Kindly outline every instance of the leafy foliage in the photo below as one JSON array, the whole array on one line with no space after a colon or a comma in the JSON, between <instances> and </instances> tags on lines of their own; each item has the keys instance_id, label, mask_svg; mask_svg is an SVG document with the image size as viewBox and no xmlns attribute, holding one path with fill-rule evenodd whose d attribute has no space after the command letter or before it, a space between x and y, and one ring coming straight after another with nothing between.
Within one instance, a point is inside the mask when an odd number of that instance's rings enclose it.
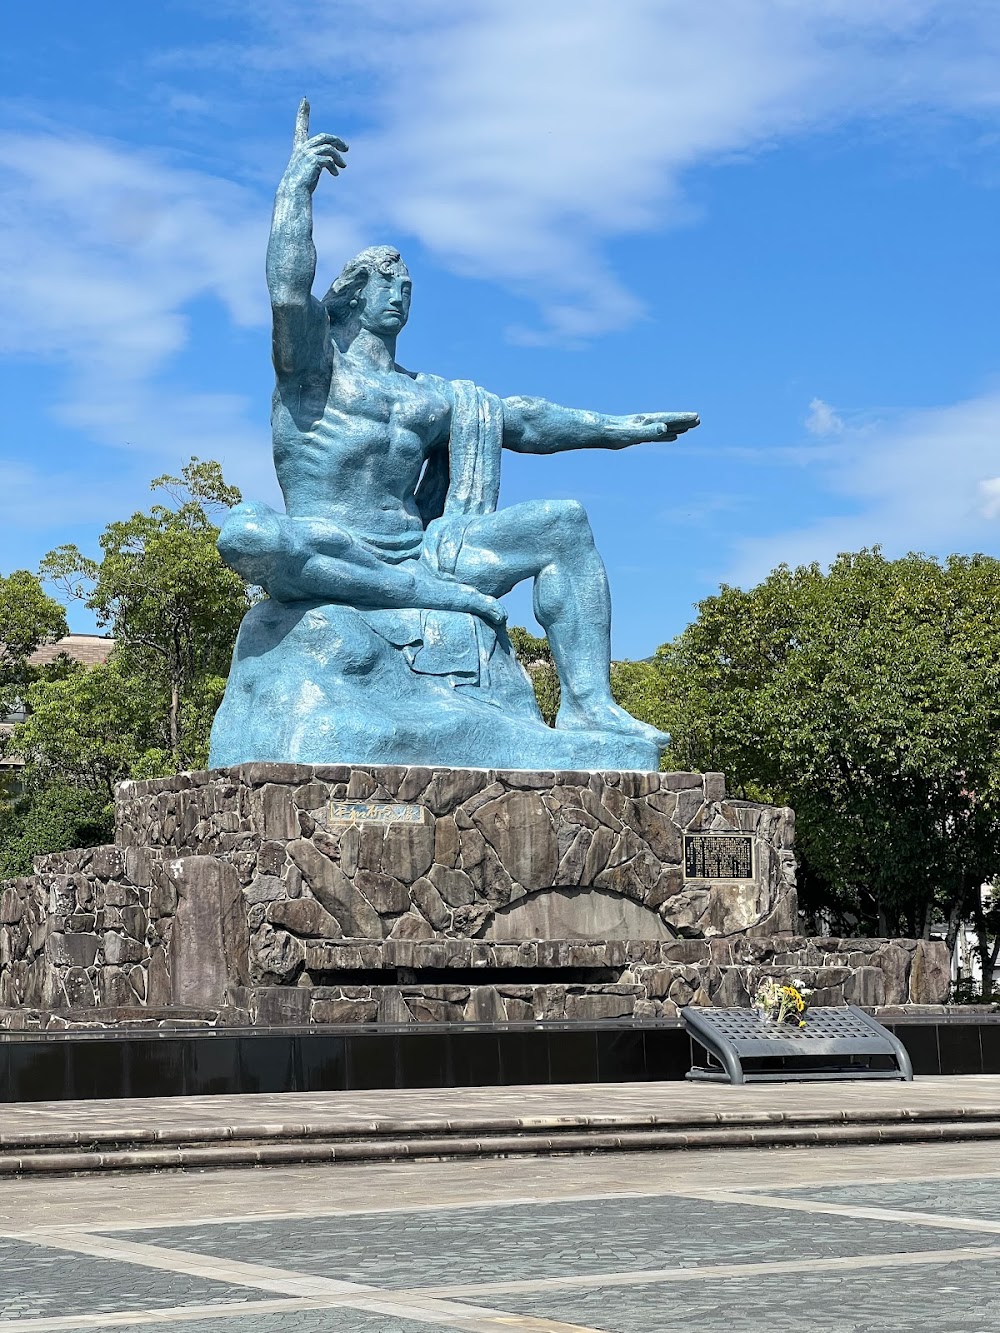
<instances>
[{"instance_id":1,"label":"leafy foliage","mask_svg":"<svg viewBox=\"0 0 1000 1333\"><path fill-rule=\"evenodd\" d=\"M152 489L165 491L174 501L174 507L161 504L109 525L100 539L103 556L99 562L86 557L73 545L52 551L43 561L41 574L71 597L82 599L115 638L116 686L141 695L148 701L148 733L142 753L165 753L167 767L176 770L205 764L210 721L225 682L236 632L251 601L241 578L223 564L215 547L219 529L212 520L214 511L239 502L240 492L225 483L219 464L192 459L179 477L163 476L152 482Z\"/></svg>"},{"instance_id":2,"label":"leafy foliage","mask_svg":"<svg viewBox=\"0 0 1000 1333\"><path fill-rule=\"evenodd\" d=\"M38 681L27 691L28 718L15 729L14 741L17 751L24 757L29 784L73 785L110 802L116 784L128 776L153 776L173 772L170 751L155 745L159 732L155 698L149 696L143 675L129 671L117 654L107 663L87 668L77 665L60 679Z\"/></svg>"},{"instance_id":3,"label":"leafy foliage","mask_svg":"<svg viewBox=\"0 0 1000 1333\"><path fill-rule=\"evenodd\" d=\"M877 549L839 557L827 573L816 564L792 570L783 565L749 592L727 587L700 604L698 618L682 635L659 650L653 663L661 682L637 713L673 732L668 762L674 767L726 771L731 788L746 796L791 804L797 811L804 905L848 925L881 933L923 933L935 911L948 918L953 935L962 917L975 916L980 885L1000 869L1000 564L986 556L952 557L943 563L915 554L890 562Z\"/></svg>"},{"instance_id":4,"label":"leafy foliage","mask_svg":"<svg viewBox=\"0 0 1000 1333\"><path fill-rule=\"evenodd\" d=\"M40 645L57 641L68 633L64 608L45 593L39 579L28 571L18 570L6 577L0 576L0 711L10 712L31 680L41 673L28 662L30 657Z\"/></svg>"},{"instance_id":5,"label":"leafy foliage","mask_svg":"<svg viewBox=\"0 0 1000 1333\"><path fill-rule=\"evenodd\" d=\"M536 636L521 626L511 626L509 630L510 641L518 660L528 673L534 689L539 708L546 723L550 726L554 724L560 701L560 684L547 638Z\"/></svg>"},{"instance_id":6,"label":"leafy foliage","mask_svg":"<svg viewBox=\"0 0 1000 1333\"><path fill-rule=\"evenodd\" d=\"M31 874L33 858L39 854L98 844L110 841L113 834L113 811L110 802L93 791L80 787L57 784L33 788L17 797L6 810L0 829L0 878Z\"/></svg>"},{"instance_id":7,"label":"leafy foliage","mask_svg":"<svg viewBox=\"0 0 1000 1333\"><path fill-rule=\"evenodd\" d=\"M64 658L40 670L26 668L26 657L40 641L67 633L63 608L44 594L37 579L22 572L0 582L0 631L10 625L5 681L14 681L28 717L15 728L7 747L25 758L25 788L0 815L0 868L7 873L26 873L35 854L105 840L111 835L113 787L124 778L157 776L207 764L210 725L223 691L236 631L250 600L244 583L223 565L216 549L215 513L240 499L239 491L225 483L219 464L192 459L179 477L162 476L151 485L169 500L109 526L100 539L102 559L92 561L73 546L62 546L44 559L40 574L71 598L83 600L116 638L108 663L88 668Z\"/></svg>"}]
</instances>

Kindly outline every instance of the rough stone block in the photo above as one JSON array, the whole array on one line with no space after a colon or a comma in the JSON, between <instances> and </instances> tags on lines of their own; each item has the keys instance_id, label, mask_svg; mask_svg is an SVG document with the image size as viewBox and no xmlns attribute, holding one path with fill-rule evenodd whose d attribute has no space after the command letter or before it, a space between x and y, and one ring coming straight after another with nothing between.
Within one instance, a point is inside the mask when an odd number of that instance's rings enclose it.
<instances>
[{"instance_id":1,"label":"rough stone block","mask_svg":"<svg viewBox=\"0 0 1000 1333\"><path fill-rule=\"evenodd\" d=\"M310 1012L311 1021L316 1024L361 1024L374 1022L377 1016L379 1005L377 1000L365 999L338 999L336 1000L314 1000Z\"/></svg>"},{"instance_id":2,"label":"rough stone block","mask_svg":"<svg viewBox=\"0 0 1000 1333\"><path fill-rule=\"evenodd\" d=\"M245 984L248 978L248 931L242 894L237 873L232 865L213 857L196 856L170 862L167 869L176 892L177 908L170 937L170 962L171 994L174 1003L207 1008L225 1003L229 985Z\"/></svg>"},{"instance_id":3,"label":"rough stone block","mask_svg":"<svg viewBox=\"0 0 1000 1333\"><path fill-rule=\"evenodd\" d=\"M313 898L273 901L267 912L268 921L299 936L314 938L337 938L344 934L340 923Z\"/></svg>"},{"instance_id":4,"label":"rough stone block","mask_svg":"<svg viewBox=\"0 0 1000 1333\"><path fill-rule=\"evenodd\" d=\"M80 968L88 968L94 965L102 942L101 937L92 933L77 933L73 934L58 933L48 936L47 951L50 961L57 966L68 966Z\"/></svg>"},{"instance_id":5,"label":"rough stone block","mask_svg":"<svg viewBox=\"0 0 1000 1333\"><path fill-rule=\"evenodd\" d=\"M406 911L410 905L410 900L407 886L399 880L390 875L364 869L359 869L353 880L354 887L360 891L379 915L395 915Z\"/></svg>"}]
</instances>

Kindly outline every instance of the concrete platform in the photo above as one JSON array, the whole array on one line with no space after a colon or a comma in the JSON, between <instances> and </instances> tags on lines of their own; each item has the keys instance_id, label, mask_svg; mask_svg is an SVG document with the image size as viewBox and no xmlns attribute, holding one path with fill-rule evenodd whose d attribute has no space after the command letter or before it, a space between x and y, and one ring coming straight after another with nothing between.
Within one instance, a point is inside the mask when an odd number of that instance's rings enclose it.
<instances>
[{"instance_id":1,"label":"concrete platform","mask_svg":"<svg viewBox=\"0 0 1000 1333\"><path fill-rule=\"evenodd\" d=\"M12 1104L4 1107L0 1131L0 1175L63 1173L276 1164L369 1162L416 1158L456 1158L581 1152L985 1140L1000 1140L1000 1076L923 1078L910 1083L842 1083L742 1087L660 1083L281 1094Z\"/></svg>"}]
</instances>

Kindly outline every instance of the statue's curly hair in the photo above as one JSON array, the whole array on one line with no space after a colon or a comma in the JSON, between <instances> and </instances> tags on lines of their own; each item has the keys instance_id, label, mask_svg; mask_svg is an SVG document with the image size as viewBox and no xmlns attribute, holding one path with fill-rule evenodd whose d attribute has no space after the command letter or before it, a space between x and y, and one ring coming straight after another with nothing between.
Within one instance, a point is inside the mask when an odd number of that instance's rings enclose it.
<instances>
[{"instance_id":1,"label":"statue's curly hair","mask_svg":"<svg viewBox=\"0 0 1000 1333\"><path fill-rule=\"evenodd\" d=\"M346 321L350 314L351 302L364 287L371 272L376 271L388 274L400 271L406 273L407 269L398 250L391 246L379 245L366 248L349 261L331 285L322 301L327 310L331 325L338 325Z\"/></svg>"}]
</instances>

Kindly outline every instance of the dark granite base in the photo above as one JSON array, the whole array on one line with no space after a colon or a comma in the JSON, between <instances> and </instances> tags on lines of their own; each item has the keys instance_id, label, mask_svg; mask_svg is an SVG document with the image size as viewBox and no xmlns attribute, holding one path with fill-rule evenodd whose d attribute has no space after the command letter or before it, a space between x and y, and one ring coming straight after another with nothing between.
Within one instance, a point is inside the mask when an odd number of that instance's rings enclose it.
<instances>
[{"instance_id":1,"label":"dark granite base","mask_svg":"<svg viewBox=\"0 0 1000 1333\"><path fill-rule=\"evenodd\" d=\"M36 1032L0 1032L0 1102L182 1095L564 1083L625 1082L682 1079L693 1062L691 1041L678 1020L651 1023L549 1024L502 1026L458 1024L290 1029L266 1032L250 1029ZM904 1041L917 1075L1000 1073L1000 1015L884 1014L880 1019Z\"/></svg>"}]
</instances>

